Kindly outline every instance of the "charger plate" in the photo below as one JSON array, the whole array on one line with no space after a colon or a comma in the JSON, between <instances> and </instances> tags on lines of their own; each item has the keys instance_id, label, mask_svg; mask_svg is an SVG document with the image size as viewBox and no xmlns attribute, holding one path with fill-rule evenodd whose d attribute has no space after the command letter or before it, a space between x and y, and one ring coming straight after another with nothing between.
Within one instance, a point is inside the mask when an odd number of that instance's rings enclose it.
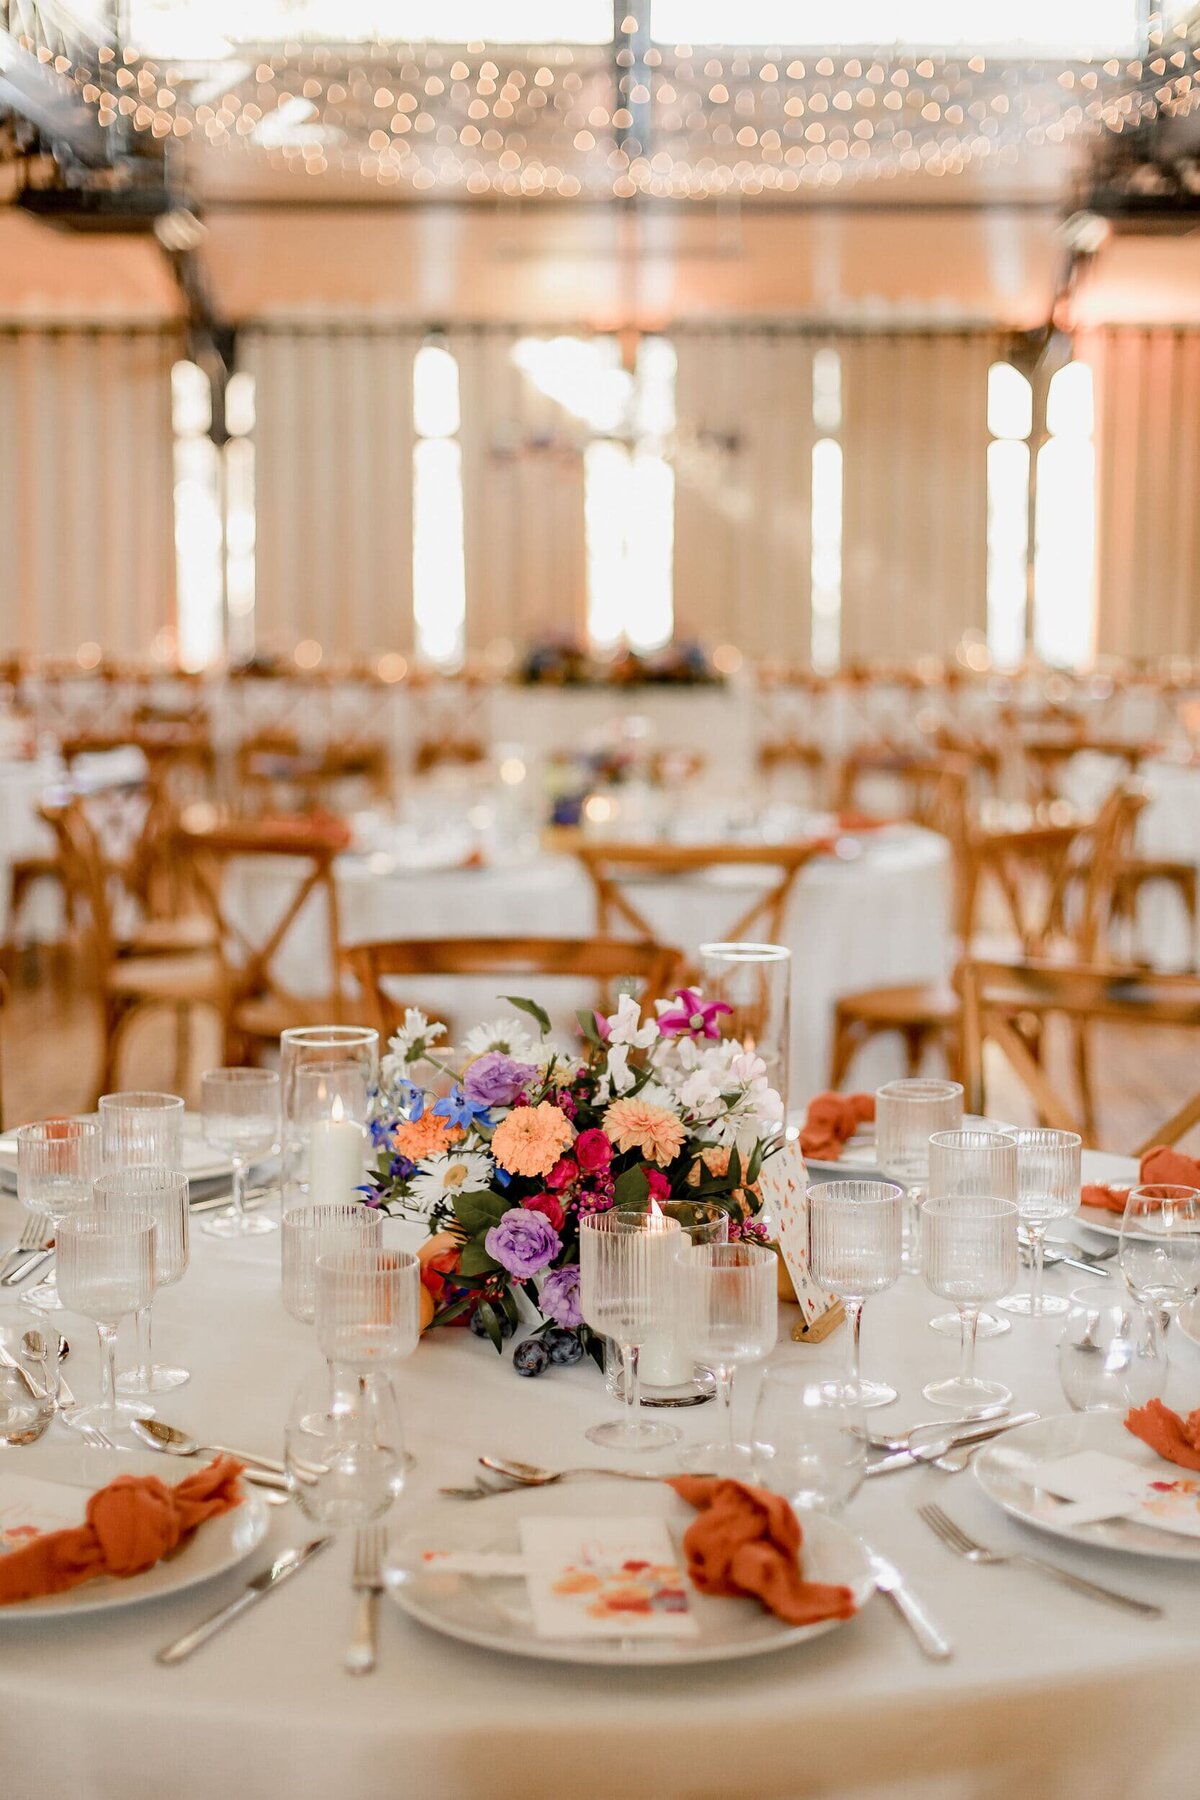
<instances>
[{"instance_id":1,"label":"charger plate","mask_svg":"<svg viewBox=\"0 0 1200 1800\"><path fill-rule=\"evenodd\" d=\"M422 1553L434 1548L461 1552L517 1554L520 1550L519 1521L523 1518L665 1518L682 1564L681 1538L697 1513L665 1486L604 1480L568 1482L547 1488L519 1490L484 1501L435 1508L393 1548L385 1574L386 1591L403 1611L428 1628L478 1647L546 1661L612 1667L685 1666L745 1658L809 1642L850 1621L828 1620L799 1628L782 1623L753 1600L707 1597L689 1588L689 1603L700 1628L695 1638L553 1639L536 1637L524 1578L450 1574L422 1564ZM808 1513L802 1518L804 1571L810 1580L849 1586L859 1611L876 1590L868 1556L860 1542L841 1523Z\"/></svg>"}]
</instances>

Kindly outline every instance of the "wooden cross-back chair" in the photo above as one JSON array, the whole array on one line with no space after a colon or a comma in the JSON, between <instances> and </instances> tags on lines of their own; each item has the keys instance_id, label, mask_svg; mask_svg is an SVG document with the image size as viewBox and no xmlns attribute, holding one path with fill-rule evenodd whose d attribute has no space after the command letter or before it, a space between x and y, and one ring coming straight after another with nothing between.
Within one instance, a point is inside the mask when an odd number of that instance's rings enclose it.
<instances>
[{"instance_id":1,"label":"wooden cross-back chair","mask_svg":"<svg viewBox=\"0 0 1200 1800\"><path fill-rule=\"evenodd\" d=\"M373 741L331 740L318 749L306 749L293 731L273 726L256 733L240 743L233 759L238 808L250 816L285 802L299 810L313 810L330 804L340 786L353 781L362 784L377 803L391 799L391 761L386 745Z\"/></svg>"},{"instance_id":2,"label":"wooden cross-back chair","mask_svg":"<svg viewBox=\"0 0 1200 1800\"><path fill-rule=\"evenodd\" d=\"M821 848L813 840L777 845L719 843L678 845L608 841L578 844L573 851L592 885L595 894L597 932L613 936L615 928L628 927L642 940L654 941L658 934L629 896L628 883L702 876L716 869L752 868L775 872L775 880L763 888L727 927L711 934L713 939L783 942L787 908L801 872Z\"/></svg>"},{"instance_id":3,"label":"wooden cross-back chair","mask_svg":"<svg viewBox=\"0 0 1200 1800\"><path fill-rule=\"evenodd\" d=\"M340 819L317 817L251 820L215 820L185 814L176 832L176 843L216 928L219 952L225 975L225 1056L229 1063L253 1062L287 1027L344 1022L347 1009L339 909L334 867L337 856L349 845L350 832ZM316 997L298 996L288 988L275 966L293 930L312 912L324 911L324 945L333 984L331 993ZM236 864L251 882L254 864L266 862L295 873L271 919L256 932L231 913L229 891Z\"/></svg>"},{"instance_id":4,"label":"wooden cross-back chair","mask_svg":"<svg viewBox=\"0 0 1200 1800\"><path fill-rule=\"evenodd\" d=\"M122 938L113 920L112 889L119 876L105 857L101 841L80 798L39 809L55 834L62 881L68 902L68 915L80 936L86 976L100 997L103 1045L102 1064L96 1094L116 1088L119 1051L127 1027L137 1011L154 1006L171 1008L176 1016L174 1085L180 1090L187 1080L190 1010L199 1004L221 1009L225 998L222 971L206 922L187 919L146 921L130 936Z\"/></svg>"},{"instance_id":5,"label":"wooden cross-back chair","mask_svg":"<svg viewBox=\"0 0 1200 1800\"><path fill-rule=\"evenodd\" d=\"M1200 980L1191 976L1159 975L1140 967L1034 961L966 959L955 976L963 1000L963 1066L967 1108L986 1113L985 1047L994 1045L1033 1100L1042 1122L1055 1128L1078 1131L1089 1145L1095 1142L1095 1124L1087 1105L1072 1104L1048 1071L1044 1054L1046 1022L1055 1017L1063 1017L1076 1032L1103 1020L1147 1027L1200 1028ZM1173 1144L1200 1121L1200 1092L1193 1094L1136 1152L1139 1156L1154 1144Z\"/></svg>"},{"instance_id":6,"label":"wooden cross-back chair","mask_svg":"<svg viewBox=\"0 0 1200 1800\"><path fill-rule=\"evenodd\" d=\"M404 1006L383 987L388 979L436 976L471 977L484 976L574 978L596 982L599 998L607 1003L624 984L637 983L643 1001L667 995L681 959L679 951L654 942L623 939L565 939L542 937L486 938L488 937L377 941L356 945L347 950L347 959L362 990L369 1018L385 1041L395 1028Z\"/></svg>"}]
</instances>

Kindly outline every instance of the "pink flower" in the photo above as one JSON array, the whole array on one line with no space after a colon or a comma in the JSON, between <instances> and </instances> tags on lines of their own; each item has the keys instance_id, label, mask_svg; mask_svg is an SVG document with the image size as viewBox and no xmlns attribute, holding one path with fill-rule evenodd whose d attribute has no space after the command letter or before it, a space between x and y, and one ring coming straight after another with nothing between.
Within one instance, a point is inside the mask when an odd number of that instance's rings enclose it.
<instances>
[{"instance_id":1,"label":"pink flower","mask_svg":"<svg viewBox=\"0 0 1200 1800\"><path fill-rule=\"evenodd\" d=\"M657 1021L660 1033L667 1036L689 1036L715 1040L720 1038L720 1029L716 1022L719 1015L731 1013L732 1009L728 1004L718 1001L704 1001L699 991L691 988L676 990L675 998L681 1003L677 1009L669 1009L659 1014Z\"/></svg>"},{"instance_id":2,"label":"pink flower","mask_svg":"<svg viewBox=\"0 0 1200 1800\"><path fill-rule=\"evenodd\" d=\"M565 1212L561 1203L552 1193L527 1196L521 1203L523 1208L540 1213L544 1216L555 1231L561 1231L565 1217Z\"/></svg>"},{"instance_id":3,"label":"pink flower","mask_svg":"<svg viewBox=\"0 0 1200 1800\"><path fill-rule=\"evenodd\" d=\"M611 1163L612 1153L611 1145L604 1131L593 1127L580 1133L573 1148L580 1168L586 1173L593 1174L607 1170Z\"/></svg>"},{"instance_id":4,"label":"pink flower","mask_svg":"<svg viewBox=\"0 0 1200 1800\"><path fill-rule=\"evenodd\" d=\"M648 1183L649 1193L651 1199L661 1202L667 1200L671 1197L671 1182L662 1170L656 1168L646 1167L645 1171Z\"/></svg>"},{"instance_id":5,"label":"pink flower","mask_svg":"<svg viewBox=\"0 0 1200 1800\"><path fill-rule=\"evenodd\" d=\"M569 1158L565 1157L558 1160L545 1178L547 1188L556 1193L571 1185L579 1173L578 1166Z\"/></svg>"}]
</instances>

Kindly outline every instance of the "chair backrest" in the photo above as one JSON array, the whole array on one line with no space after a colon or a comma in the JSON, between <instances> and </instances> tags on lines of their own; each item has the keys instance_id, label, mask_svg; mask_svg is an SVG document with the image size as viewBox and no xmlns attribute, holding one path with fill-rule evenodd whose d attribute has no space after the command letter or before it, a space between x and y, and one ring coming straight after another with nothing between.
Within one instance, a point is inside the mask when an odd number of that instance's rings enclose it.
<instances>
[{"instance_id":1,"label":"chair backrest","mask_svg":"<svg viewBox=\"0 0 1200 1800\"><path fill-rule=\"evenodd\" d=\"M658 843L602 841L578 844L573 851L593 886L596 899L598 933L611 936L616 926L630 927L642 940L655 941L658 935L630 898L626 883L702 875L719 868L758 868L774 871L776 877L730 925L712 937L740 941L757 935L775 943L782 939L787 906L800 873L821 847L816 841L774 845L721 843L674 845Z\"/></svg>"},{"instance_id":2,"label":"chair backrest","mask_svg":"<svg viewBox=\"0 0 1200 1800\"><path fill-rule=\"evenodd\" d=\"M962 1052L968 1110L986 1114L985 1048L992 1044L1033 1099L1040 1117L1053 1128L1080 1131L1086 1138L1080 1109L1064 1097L1039 1054L1045 1021L1057 1015L1080 1027L1101 1019L1136 1026L1200 1027L1200 980L1193 976L1159 975L1141 968L1091 964L967 959L960 965L955 978L963 1001ZM1200 1095L1195 1093L1141 1148L1173 1143L1200 1120Z\"/></svg>"},{"instance_id":3,"label":"chair backrest","mask_svg":"<svg viewBox=\"0 0 1200 1800\"><path fill-rule=\"evenodd\" d=\"M638 981L644 999L668 994L681 953L653 942L614 939L519 938L465 938L377 941L356 945L347 950L347 959L363 991L372 1022L384 1037L390 1036L401 1009L382 986L388 978L438 976L531 976L595 980L606 992L625 982Z\"/></svg>"},{"instance_id":4,"label":"chair backrest","mask_svg":"<svg viewBox=\"0 0 1200 1800\"><path fill-rule=\"evenodd\" d=\"M74 920L82 931L90 975L101 978L116 958L117 947L109 885L112 874L96 830L78 796L59 804L44 804L38 811L54 832L68 917Z\"/></svg>"},{"instance_id":5,"label":"chair backrest","mask_svg":"<svg viewBox=\"0 0 1200 1800\"><path fill-rule=\"evenodd\" d=\"M1149 801L1145 790L1124 786L1113 789L1103 802L1092 824L1071 847L1053 909L1052 926L1064 935L1081 962L1099 963L1107 959L1109 934L1118 879L1132 852L1138 818ZM1066 912L1073 884L1080 895L1076 916Z\"/></svg>"},{"instance_id":6,"label":"chair backrest","mask_svg":"<svg viewBox=\"0 0 1200 1800\"><path fill-rule=\"evenodd\" d=\"M337 856L350 845L350 831L340 819L319 816L253 820L210 820L185 814L176 830L175 841L217 930L219 954L226 974L234 1013L242 1000L272 998L285 1006L295 1001L274 967L292 930L308 908L324 908L327 948L335 989L328 998L332 1023L341 1022L343 957L334 866ZM276 858L295 866L296 874L272 920L265 922L256 934L230 913L227 890L234 865Z\"/></svg>"}]
</instances>

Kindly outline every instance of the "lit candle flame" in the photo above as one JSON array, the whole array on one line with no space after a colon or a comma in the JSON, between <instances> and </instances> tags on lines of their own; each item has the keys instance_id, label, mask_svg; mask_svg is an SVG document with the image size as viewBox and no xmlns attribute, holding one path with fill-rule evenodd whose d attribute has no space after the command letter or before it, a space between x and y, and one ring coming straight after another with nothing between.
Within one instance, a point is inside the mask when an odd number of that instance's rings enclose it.
<instances>
[{"instance_id":1,"label":"lit candle flame","mask_svg":"<svg viewBox=\"0 0 1200 1800\"><path fill-rule=\"evenodd\" d=\"M667 1219L656 1197L652 1195L648 1212L648 1229L659 1231L666 1229L668 1224Z\"/></svg>"},{"instance_id":2,"label":"lit candle flame","mask_svg":"<svg viewBox=\"0 0 1200 1800\"><path fill-rule=\"evenodd\" d=\"M341 1122L344 1117L344 1109L341 1096L339 1094L335 1096L331 1110L331 1119L336 1122Z\"/></svg>"}]
</instances>

